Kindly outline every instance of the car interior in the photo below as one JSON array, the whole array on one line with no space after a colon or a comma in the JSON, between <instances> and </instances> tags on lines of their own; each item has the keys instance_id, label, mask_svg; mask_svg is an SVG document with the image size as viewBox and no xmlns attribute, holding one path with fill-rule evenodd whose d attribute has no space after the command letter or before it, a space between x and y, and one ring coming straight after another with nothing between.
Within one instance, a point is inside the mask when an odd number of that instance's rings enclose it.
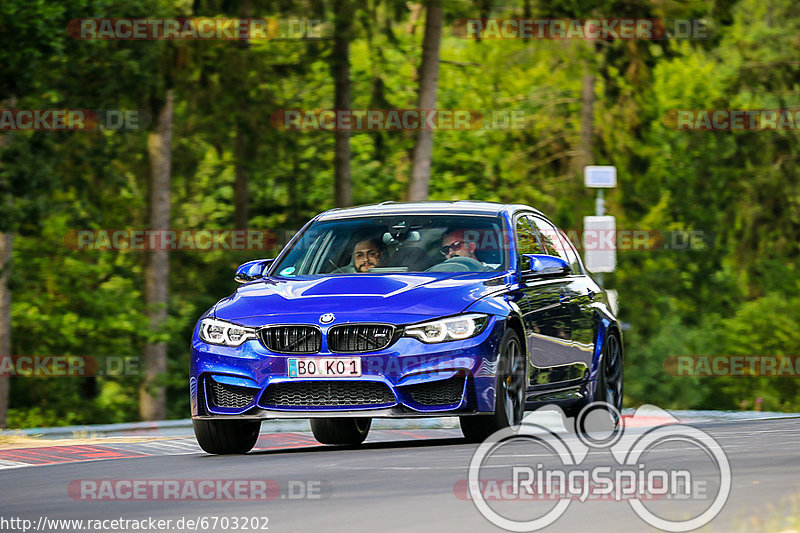
<instances>
[{"instance_id":1,"label":"car interior","mask_svg":"<svg viewBox=\"0 0 800 533\"><path fill-rule=\"evenodd\" d=\"M355 272L353 251L357 244L365 240L373 240L381 247L381 258L379 264L371 269L370 273L437 272L476 272L501 270L505 263L503 237L498 220L493 218L459 217L413 217L340 221L320 224L318 228L310 228L309 238L301 239L290 254L283 260L277 271L280 276L346 274ZM457 256L447 259L441 250L443 234L454 229L465 229L465 239L476 244L475 259ZM303 244L308 248L302 251Z\"/></svg>"}]
</instances>

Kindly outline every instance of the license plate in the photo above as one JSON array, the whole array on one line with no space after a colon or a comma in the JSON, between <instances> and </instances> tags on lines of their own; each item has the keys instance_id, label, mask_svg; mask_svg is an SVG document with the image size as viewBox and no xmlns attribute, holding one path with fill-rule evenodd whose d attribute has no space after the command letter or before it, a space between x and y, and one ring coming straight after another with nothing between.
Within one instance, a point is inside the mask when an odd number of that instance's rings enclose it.
<instances>
[{"instance_id":1,"label":"license plate","mask_svg":"<svg viewBox=\"0 0 800 533\"><path fill-rule=\"evenodd\" d=\"M288 374L289 378L310 377L361 377L361 360L358 356L348 358L294 358L288 359Z\"/></svg>"}]
</instances>

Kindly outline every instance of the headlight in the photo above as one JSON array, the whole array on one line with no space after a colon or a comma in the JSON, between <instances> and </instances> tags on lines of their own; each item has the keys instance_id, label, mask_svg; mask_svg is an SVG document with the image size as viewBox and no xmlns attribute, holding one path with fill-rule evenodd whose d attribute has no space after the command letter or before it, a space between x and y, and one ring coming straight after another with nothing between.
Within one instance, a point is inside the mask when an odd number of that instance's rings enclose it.
<instances>
[{"instance_id":1,"label":"headlight","mask_svg":"<svg viewBox=\"0 0 800 533\"><path fill-rule=\"evenodd\" d=\"M489 316L482 314L466 314L407 326L404 331L404 335L414 337L423 342L428 343L436 343L455 340L463 340L477 335L482 332L488 322Z\"/></svg>"},{"instance_id":2,"label":"headlight","mask_svg":"<svg viewBox=\"0 0 800 533\"><path fill-rule=\"evenodd\" d=\"M210 318L206 318L201 321L199 333L200 339L207 343L228 346L239 346L249 339L256 338L256 329L236 325L232 323Z\"/></svg>"}]
</instances>

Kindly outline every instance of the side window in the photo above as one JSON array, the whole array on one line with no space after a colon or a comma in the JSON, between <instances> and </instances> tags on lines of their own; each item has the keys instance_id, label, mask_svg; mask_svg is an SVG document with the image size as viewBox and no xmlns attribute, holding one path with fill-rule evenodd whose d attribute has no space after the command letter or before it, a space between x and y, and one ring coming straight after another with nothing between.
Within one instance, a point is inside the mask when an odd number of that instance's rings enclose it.
<instances>
[{"instance_id":1,"label":"side window","mask_svg":"<svg viewBox=\"0 0 800 533\"><path fill-rule=\"evenodd\" d=\"M518 250L519 254L542 254L542 249L536 234L533 230L530 224L527 216L521 216L517 218L516 225L516 233L518 245Z\"/></svg>"},{"instance_id":2,"label":"side window","mask_svg":"<svg viewBox=\"0 0 800 533\"><path fill-rule=\"evenodd\" d=\"M563 259L569 261L557 230L549 223L544 220L537 217L530 217L539 233L546 253Z\"/></svg>"},{"instance_id":3,"label":"side window","mask_svg":"<svg viewBox=\"0 0 800 533\"><path fill-rule=\"evenodd\" d=\"M547 250L548 254L562 258L569 263L574 274L583 274L577 252L574 247L563 232L547 221L536 217L532 217L533 221L540 233L541 238Z\"/></svg>"},{"instance_id":4,"label":"side window","mask_svg":"<svg viewBox=\"0 0 800 533\"><path fill-rule=\"evenodd\" d=\"M583 272L577 251L572 243L564 233L563 231L559 230L559 235L564 244L567 254L568 260L570 264L573 274L582 274Z\"/></svg>"}]
</instances>

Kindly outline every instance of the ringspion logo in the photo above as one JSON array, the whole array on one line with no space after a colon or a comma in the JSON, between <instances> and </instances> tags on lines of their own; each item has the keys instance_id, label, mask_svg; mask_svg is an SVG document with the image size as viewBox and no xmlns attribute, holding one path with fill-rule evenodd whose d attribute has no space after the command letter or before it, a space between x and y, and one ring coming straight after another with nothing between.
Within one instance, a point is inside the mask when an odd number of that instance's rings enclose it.
<instances>
[{"instance_id":1,"label":"ringspion logo","mask_svg":"<svg viewBox=\"0 0 800 533\"><path fill-rule=\"evenodd\" d=\"M468 479L456 482L453 488L455 497L471 500L479 512L493 524L509 531L528 532L543 529L558 520L571 505L589 501L626 501L636 515L649 525L666 531L685 532L704 526L718 515L727 501L731 487L731 471L727 456L715 440L700 429L679 424L677 419L653 406L641 406L632 417L631 427L635 427L637 416L648 417L656 410L656 415L671 422L639 433L626 426L614 429L621 415L613 406L600 402L585 406L574 422L579 431L565 438L546 427L535 423L536 412L528 415L520 426L500 429L479 445L469 465ZM675 443L682 443L681 457L695 468L688 468L675 461Z\"/></svg>"}]
</instances>

